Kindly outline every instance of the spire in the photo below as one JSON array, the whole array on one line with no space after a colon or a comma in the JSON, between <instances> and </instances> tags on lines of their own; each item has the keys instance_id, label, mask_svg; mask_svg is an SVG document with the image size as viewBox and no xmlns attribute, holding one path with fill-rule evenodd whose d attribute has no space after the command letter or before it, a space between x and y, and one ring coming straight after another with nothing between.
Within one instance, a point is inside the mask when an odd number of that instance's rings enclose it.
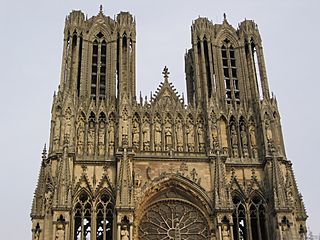
<instances>
[{"instance_id":1,"label":"spire","mask_svg":"<svg viewBox=\"0 0 320 240\"><path fill-rule=\"evenodd\" d=\"M165 76L164 77L165 82L168 82L169 75L170 73L167 67L168 66L165 66L163 72L161 73Z\"/></svg>"}]
</instances>

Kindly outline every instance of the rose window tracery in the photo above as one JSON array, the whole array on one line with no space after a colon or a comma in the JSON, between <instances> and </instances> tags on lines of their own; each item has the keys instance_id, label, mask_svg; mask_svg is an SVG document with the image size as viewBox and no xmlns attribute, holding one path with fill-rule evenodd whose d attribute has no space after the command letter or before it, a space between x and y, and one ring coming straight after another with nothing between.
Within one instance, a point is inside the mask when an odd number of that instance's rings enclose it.
<instances>
[{"instance_id":1,"label":"rose window tracery","mask_svg":"<svg viewBox=\"0 0 320 240\"><path fill-rule=\"evenodd\" d=\"M208 239L209 229L207 221L202 213L193 205L184 201L178 200L162 200L151 205L144 214L140 223L139 230L139 239L144 240L201 240Z\"/></svg>"}]
</instances>

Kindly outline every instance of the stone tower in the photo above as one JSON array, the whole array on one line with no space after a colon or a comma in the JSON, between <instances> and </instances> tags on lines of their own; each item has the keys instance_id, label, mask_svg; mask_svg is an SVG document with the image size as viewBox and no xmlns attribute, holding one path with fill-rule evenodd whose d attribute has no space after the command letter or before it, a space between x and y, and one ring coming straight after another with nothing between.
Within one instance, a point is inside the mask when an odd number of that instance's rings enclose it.
<instances>
[{"instance_id":1,"label":"stone tower","mask_svg":"<svg viewBox=\"0 0 320 240\"><path fill-rule=\"evenodd\" d=\"M290 161L286 157L276 98L270 96L261 40L257 25L252 21L246 20L236 29L231 26L225 16L222 24L214 24L206 18L199 18L192 23L192 48L185 54L185 65L188 105L176 91L169 79L169 72L166 66L163 71L163 80L153 96L136 99L135 54L136 35L134 18L128 12L121 12L113 19L103 14L102 7L97 16L87 19L81 11L72 11L65 21L63 54L60 85L53 99L49 149L43 151L41 167L31 212L32 226L32 239L43 240L131 240L135 239L154 240L160 239L193 240L274 240L304 239L306 235L306 214L301 195L298 190Z\"/></svg>"}]
</instances>

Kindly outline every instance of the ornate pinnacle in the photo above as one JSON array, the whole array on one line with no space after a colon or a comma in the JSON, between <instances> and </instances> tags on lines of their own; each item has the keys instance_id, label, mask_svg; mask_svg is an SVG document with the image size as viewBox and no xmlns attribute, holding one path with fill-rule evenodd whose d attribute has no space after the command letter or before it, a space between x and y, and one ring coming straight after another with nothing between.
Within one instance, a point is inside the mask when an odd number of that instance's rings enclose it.
<instances>
[{"instance_id":1,"label":"ornate pinnacle","mask_svg":"<svg viewBox=\"0 0 320 240\"><path fill-rule=\"evenodd\" d=\"M167 66L165 66L163 72L162 73L164 76L165 81L168 81L169 76L170 72L168 70Z\"/></svg>"},{"instance_id":2,"label":"ornate pinnacle","mask_svg":"<svg viewBox=\"0 0 320 240\"><path fill-rule=\"evenodd\" d=\"M43 160L47 158L47 154L46 145L45 143L44 146L42 153L42 158Z\"/></svg>"}]
</instances>

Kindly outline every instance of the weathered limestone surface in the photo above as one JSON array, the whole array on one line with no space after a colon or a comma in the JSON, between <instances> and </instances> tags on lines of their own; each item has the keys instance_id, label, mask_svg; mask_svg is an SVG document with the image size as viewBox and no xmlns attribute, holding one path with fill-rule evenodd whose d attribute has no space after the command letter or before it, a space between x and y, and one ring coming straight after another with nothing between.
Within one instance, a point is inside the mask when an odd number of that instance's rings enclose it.
<instances>
[{"instance_id":1,"label":"weathered limestone surface","mask_svg":"<svg viewBox=\"0 0 320 240\"><path fill-rule=\"evenodd\" d=\"M228 240L303 239L306 235L306 212L293 173L291 161L286 158L278 108L276 99L270 95L260 35L256 24L250 20L243 21L236 30L225 19L221 24L214 24L206 18L197 18L192 25L192 48L185 54L185 64L187 91L187 103L176 91L169 79L169 71L166 66L163 71L163 80L154 94L149 97L136 96L135 58L136 22L130 13L121 12L113 19L104 15L102 8L97 16L87 19L81 11L72 11L65 21L63 54L60 85L53 98L50 141L48 151L44 148L38 183L35 193L31 212L32 226L32 239L43 240L113 239L122 240L143 239L147 240L166 239L211 239Z\"/></svg>"}]
</instances>

